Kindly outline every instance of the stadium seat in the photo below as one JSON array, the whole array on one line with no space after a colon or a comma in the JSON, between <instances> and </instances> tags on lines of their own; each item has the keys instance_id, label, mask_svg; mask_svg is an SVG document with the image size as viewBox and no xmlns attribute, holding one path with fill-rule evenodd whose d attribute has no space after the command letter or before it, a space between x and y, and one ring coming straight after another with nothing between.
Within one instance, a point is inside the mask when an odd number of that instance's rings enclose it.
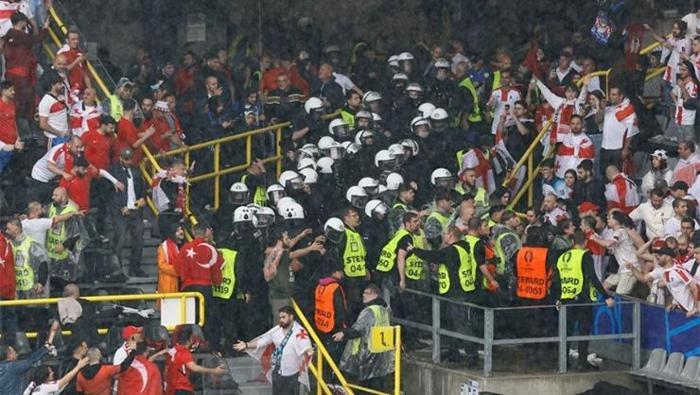
<instances>
[{"instance_id":1,"label":"stadium seat","mask_svg":"<svg viewBox=\"0 0 700 395\"><path fill-rule=\"evenodd\" d=\"M638 370L629 373L638 377L647 377L647 374L652 373L660 372L664 367L666 360L667 355L666 350L659 348L652 350L648 360L644 367Z\"/></svg>"},{"instance_id":2,"label":"stadium seat","mask_svg":"<svg viewBox=\"0 0 700 395\"><path fill-rule=\"evenodd\" d=\"M683 369L678 378L664 378L664 382L665 381L672 384L684 386L691 386L697 383L698 374L698 370L700 367L700 357L694 356L690 356L685 362Z\"/></svg>"},{"instance_id":3,"label":"stadium seat","mask_svg":"<svg viewBox=\"0 0 700 395\"><path fill-rule=\"evenodd\" d=\"M665 379L676 379L680 378L681 371L683 370L684 362L684 354L679 352L675 352L670 354L666 363L662 371L658 372L650 372L645 376L650 379L665 381Z\"/></svg>"}]
</instances>

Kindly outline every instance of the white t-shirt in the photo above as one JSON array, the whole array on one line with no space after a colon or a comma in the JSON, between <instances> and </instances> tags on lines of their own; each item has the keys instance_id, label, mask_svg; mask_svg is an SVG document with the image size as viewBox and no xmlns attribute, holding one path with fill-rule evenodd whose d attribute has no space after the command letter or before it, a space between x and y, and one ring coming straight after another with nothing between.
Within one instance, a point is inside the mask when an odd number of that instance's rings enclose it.
<instances>
[{"instance_id":1,"label":"white t-shirt","mask_svg":"<svg viewBox=\"0 0 700 395\"><path fill-rule=\"evenodd\" d=\"M679 86L675 85L673 89L674 95L676 95L676 106L674 116L674 122L678 125L695 125L696 110L690 110L683 107L683 97ZM685 83L684 86L690 97L689 101L696 101L697 99L698 87L696 83L691 80Z\"/></svg>"},{"instance_id":2,"label":"white t-shirt","mask_svg":"<svg viewBox=\"0 0 700 395\"><path fill-rule=\"evenodd\" d=\"M671 294L674 300L674 304L677 304L687 311L691 310L695 304L695 299L691 291L689 284L694 281L693 277L687 270L680 266L674 265L673 267L669 268L656 267L653 271L648 274L655 279L662 279L666 283L666 287Z\"/></svg>"},{"instance_id":3,"label":"white t-shirt","mask_svg":"<svg viewBox=\"0 0 700 395\"><path fill-rule=\"evenodd\" d=\"M68 132L69 128L68 117L68 109L65 103L56 99L53 95L45 94L41 100L38 107L38 113L40 117L47 117L49 126L59 131ZM52 138L55 136L45 131L44 130L45 137Z\"/></svg>"},{"instance_id":4,"label":"white t-shirt","mask_svg":"<svg viewBox=\"0 0 700 395\"><path fill-rule=\"evenodd\" d=\"M632 271L623 264L626 262L630 263L639 269L640 267L636 254L636 250L633 243L625 229L622 228L614 230L611 238L617 242L610 248L619 265L619 273L628 273Z\"/></svg>"},{"instance_id":5,"label":"white t-shirt","mask_svg":"<svg viewBox=\"0 0 700 395\"><path fill-rule=\"evenodd\" d=\"M626 138L629 138L639 133L636 114L634 108L626 97L619 105L613 106L608 106L605 110L602 137L602 141L601 148L609 150L615 150L622 149Z\"/></svg>"},{"instance_id":6,"label":"white t-shirt","mask_svg":"<svg viewBox=\"0 0 700 395\"><path fill-rule=\"evenodd\" d=\"M53 218L35 218L33 219L27 219L20 221L23 229L23 233L30 237L43 247L45 247L45 240L47 231L52 228L53 222Z\"/></svg>"},{"instance_id":7,"label":"white t-shirt","mask_svg":"<svg viewBox=\"0 0 700 395\"><path fill-rule=\"evenodd\" d=\"M664 227L664 237L670 237L668 236L677 237L681 234L681 220L676 218L675 214L674 216L670 218L665 222ZM700 229L700 226L695 219L694 222L695 222L694 229L696 230Z\"/></svg>"},{"instance_id":8,"label":"white t-shirt","mask_svg":"<svg viewBox=\"0 0 700 395\"><path fill-rule=\"evenodd\" d=\"M673 217L673 208L671 204L664 202L661 207L657 209L652 206L651 202L648 201L641 204L630 213L629 216L633 221L638 222L643 221L645 224L647 238L662 237L665 235L665 225L669 219Z\"/></svg>"},{"instance_id":9,"label":"white t-shirt","mask_svg":"<svg viewBox=\"0 0 700 395\"><path fill-rule=\"evenodd\" d=\"M691 41L686 37L684 36L679 38L671 37L667 38L667 42L673 47L670 50L663 46L662 55L662 59L667 59L667 65L663 76L663 80L669 82L674 86L676 82L676 77L679 67L678 65L681 61L681 53L685 53L686 55L690 55L691 47Z\"/></svg>"},{"instance_id":10,"label":"white t-shirt","mask_svg":"<svg viewBox=\"0 0 700 395\"><path fill-rule=\"evenodd\" d=\"M293 331L282 352L280 367L280 374L283 376L290 376L298 373L305 353L311 348L309 336L305 329L295 322L291 330ZM278 325L259 337L255 339L256 345L256 351L263 349L272 343L276 348L281 344L285 337L285 333L282 328Z\"/></svg>"},{"instance_id":11,"label":"white t-shirt","mask_svg":"<svg viewBox=\"0 0 700 395\"><path fill-rule=\"evenodd\" d=\"M515 102L521 99L521 95L517 90L505 87L503 87L493 91L489 101L493 106L494 112L491 130L491 133L495 135L497 130L501 115L505 110L505 106L508 105L512 108ZM507 113L505 123L506 126L513 122L509 113L508 115Z\"/></svg>"},{"instance_id":12,"label":"white t-shirt","mask_svg":"<svg viewBox=\"0 0 700 395\"><path fill-rule=\"evenodd\" d=\"M24 391L23 395L56 395L62 392L57 381L41 384L33 388L33 384L30 383L28 387Z\"/></svg>"},{"instance_id":13,"label":"white t-shirt","mask_svg":"<svg viewBox=\"0 0 700 395\"><path fill-rule=\"evenodd\" d=\"M48 183L57 176L48 169L49 162L55 163L58 168L63 169L65 168L65 162L68 155L70 155L69 151L65 143L63 143L53 147L34 164L31 175L33 179L41 182Z\"/></svg>"}]
</instances>

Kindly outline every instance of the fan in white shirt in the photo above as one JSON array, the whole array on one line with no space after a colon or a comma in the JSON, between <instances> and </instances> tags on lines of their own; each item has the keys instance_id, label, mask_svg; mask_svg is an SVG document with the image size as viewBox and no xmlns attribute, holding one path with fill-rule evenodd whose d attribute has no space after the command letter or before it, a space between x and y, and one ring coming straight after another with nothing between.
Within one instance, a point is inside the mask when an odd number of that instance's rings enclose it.
<instances>
[{"instance_id":1,"label":"fan in white shirt","mask_svg":"<svg viewBox=\"0 0 700 395\"><path fill-rule=\"evenodd\" d=\"M57 215L51 218L42 217L44 214L44 209L40 202L33 201L28 204L27 213L27 217L21 220L23 232L29 236L43 247L45 246L45 240L47 232L50 229L56 224L66 221L73 217L82 215L83 214L79 211Z\"/></svg>"}]
</instances>

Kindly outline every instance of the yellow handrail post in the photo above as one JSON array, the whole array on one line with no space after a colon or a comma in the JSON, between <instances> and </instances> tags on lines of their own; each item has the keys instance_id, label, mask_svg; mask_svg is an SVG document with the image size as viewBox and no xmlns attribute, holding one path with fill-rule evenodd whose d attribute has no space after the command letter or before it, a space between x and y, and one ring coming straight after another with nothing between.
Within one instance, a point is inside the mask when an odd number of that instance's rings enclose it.
<instances>
[{"instance_id":1,"label":"yellow handrail post","mask_svg":"<svg viewBox=\"0 0 700 395\"><path fill-rule=\"evenodd\" d=\"M188 217L191 212L190 209L190 195L191 192L190 187L190 183L186 183L185 190L185 201L184 214ZM191 164L190 151L187 151L185 155L185 163L186 167L189 171Z\"/></svg>"},{"instance_id":2,"label":"yellow handrail post","mask_svg":"<svg viewBox=\"0 0 700 395\"><path fill-rule=\"evenodd\" d=\"M527 167L528 179L529 179L533 177L533 155L529 155L531 156L528 156L528 163ZM528 190L528 207L530 207L533 205L534 197L533 188L531 184Z\"/></svg>"},{"instance_id":3,"label":"yellow handrail post","mask_svg":"<svg viewBox=\"0 0 700 395\"><path fill-rule=\"evenodd\" d=\"M317 394L321 394L322 393L321 388L321 382L323 381L322 376L323 378L323 356L321 353L317 353Z\"/></svg>"},{"instance_id":4,"label":"yellow handrail post","mask_svg":"<svg viewBox=\"0 0 700 395\"><path fill-rule=\"evenodd\" d=\"M216 175L215 177L214 190L214 208L217 209L220 207L220 185L221 175L219 174L220 168L220 154L221 144L219 143L214 146L214 171Z\"/></svg>"},{"instance_id":5,"label":"yellow handrail post","mask_svg":"<svg viewBox=\"0 0 700 395\"><path fill-rule=\"evenodd\" d=\"M275 141L276 149L276 158L277 156L276 165L276 178L278 178L281 173L282 167L282 150L281 146L282 132L282 126L279 126L276 130L276 137Z\"/></svg>"},{"instance_id":6,"label":"yellow handrail post","mask_svg":"<svg viewBox=\"0 0 700 395\"><path fill-rule=\"evenodd\" d=\"M402 343L401 330L401 326L397 325L395 328L395 344L396 348L395 353L395 361L394 384L394 395L400 395L401 391L401 351Z\"/></svg>"},{"instance_id":7,"label":"yellow handrail post","mask_svg":"<svg viewBox=\"0 0 700 395\"><path fill-rule=\"evenodd\" d=\"M185 322L186 316L186 299L183 295L180 299L180 320L181 322Z\"/></svg>"}]
</instances>

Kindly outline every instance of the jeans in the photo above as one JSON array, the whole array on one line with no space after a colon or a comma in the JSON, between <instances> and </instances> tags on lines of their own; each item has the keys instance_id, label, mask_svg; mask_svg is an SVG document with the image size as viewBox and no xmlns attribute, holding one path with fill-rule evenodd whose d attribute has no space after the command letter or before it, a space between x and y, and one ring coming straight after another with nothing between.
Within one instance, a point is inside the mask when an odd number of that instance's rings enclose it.
<instances>
[{"instance_id":1,"label":"jeans","mask_svg":"<svg viewBox=\"0 0 700 395\"><path fill-rule=\"evenodd\" d=\"M12 157L13 153L13 151L8 151L0 150L0 173L2 173L4 169L9 163Z\"/></svg>"}]
</instances>

